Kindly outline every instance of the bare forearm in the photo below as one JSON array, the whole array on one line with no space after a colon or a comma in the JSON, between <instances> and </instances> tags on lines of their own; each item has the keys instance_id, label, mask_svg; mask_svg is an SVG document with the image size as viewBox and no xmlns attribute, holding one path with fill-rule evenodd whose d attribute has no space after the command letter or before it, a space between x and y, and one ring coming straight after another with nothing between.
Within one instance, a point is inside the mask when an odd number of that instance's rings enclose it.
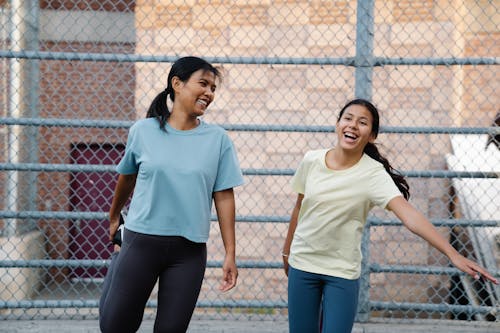
<instances>
[{"instance_id":1,"label":"bare forearm","mask_svg":"<svg viewBox=\"0 0 500 333\"><path fill-rule=\"evenodd\" d=\"M296 229L298 217L298 212L299 210L296 206L292 212L292 213L289 224L288 230L283 247L283 254L288 255L290 252L291 243Z\"/></svg>"},{"instance_id":2,"label":"bare forearm","mask_svg":"<svg viewBox=\"0 0 500 333\"><path fill-rule=\"evenodd\" d=\"M283 248L283 254L287 255L289 254L291 245L296 228L297 227L298 219L299 214L302 203L303 198L303 194L298 194L297 199L293 210L291 216L288 229L287 236L286 236Z\"/></svg>"},{"instance_id":3,"label":"bare forearm","mask_svg":"<svg viewBox=\"0 0 500 333\"><path fill-rule=\"evenodd\" d=\"M396 209L395 213L399 215L400 219L409 230L427 241L430 245L434 247L445 255L451 260L459 254L451 245L448 241L426 217L403 199L401 199L400 205L403 205L404 209L404 213L402 215L401 210Z\"/></svg>"},{"instance_id":4,"label":"bare forearm","mask_svg":"<svg viewBox=\"0 0 500 333\"><path fill-rule=\"evenodd\" d=\"M219 289L224 292L234 288L237 282L238 273L236 261L235 217L235 205L234 194L232 189L214 192L214 200L219 222L221 233L226 254L225 257L222 269L223 273L222 281Z\"/></svg>"},{"instance_id":5,"label":"bare forearm","mask_svg":"<svg viewBox=\"0 0 500 333\"><path fill-rule=\"evenodd\" d=\"M136 175L119 175L111 205L109 213L111 219L118 218L121 210L122 210L135 187Z\"/></svg>"},{"instance_id":6,"label":"bare forearm","mask_svg":"<svg viewBox=\"0 0 500 333\"><path fill-rule=\"evenodd\" d=\"M500 283L495 277L484 268L458 253L451 245L438 231L427 218L426 218L402 197L391 199L388 206L401 220L409 230L426 240L430 244L448 257L455 267L468 274L475 279L482 277L496 284Z\"/></svg>"},{"instance_id":7,"label":"bare forearm","mask_svg":"<svg viewBox=\"0 0 500 333\"><path fill-rule=\"evenodd\" d=\"M230 256L235 257L236 248L235 227L235 206L234 193L232 189L216 192L214 194L214 200L217 213L218 217L219 225L224 246L226 254Z\"/></svg>"},{"instance_id":8,"label":"bare forearm","mask_svg":"<svg viewBox=\"0 0 500 333\"><path fill-rule=\"evenodd\" d=\"M460 254L452 246L449 242L437 229L432 223L422 216L420 219L416 219L414 225L409 228L411 231L425 240L432 246L451 259Z\"/></svg>"}]
</instances>

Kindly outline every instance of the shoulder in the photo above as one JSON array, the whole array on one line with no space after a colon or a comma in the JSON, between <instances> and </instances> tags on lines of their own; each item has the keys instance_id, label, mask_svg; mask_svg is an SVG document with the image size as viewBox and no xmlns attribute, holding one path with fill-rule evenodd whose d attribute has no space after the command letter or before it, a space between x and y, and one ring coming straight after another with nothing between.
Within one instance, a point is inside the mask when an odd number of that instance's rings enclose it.
<instances>
[{"instance_id":1,"label":"shoulder","mask_svg":"<svg viewBox=\"0 0 500 333\"><path fill-rule=\"evenodd\" d=\"M304 156L304 159L310 159L308 160L320 158L324 157L328 149L319 149L317 150L311 150L306 152Z\"/></svg>"},{"instance_id":2,"label":"shoulder","mask_svg":"<svg viewBox=\"0 0 500 333\"><path fill-rule=\"evenodd\" d=\"M128 141L129 145L140 145L151 140L155 140L156 135L161 135L161 130L158 121L154 118L147 118L145 119L141 119L137 121L130 127L128 135Z\"/></svg>"},{"instance_id":3,"label":"shoulder","mask_svg":"<svg viewBox=\"0 0 500 333\"><path fill-rule=\"evenodd\" d=\"M312 150L308 151L304 154L303 161L303 162L310 163L315 161L324 159L326 152L327 154L328 149L321 149L317 150Z\"/></svg>"},{"instance_id":4,"label":"shoulder","mask_svg":"<svg viewBox=\"0 0 500 333\"><path fill-rule=\"evenodd\" d=\"M224 147L232 145L232 141L227 131L222 127L218 125L206 123L202 121L196 133L203 136L205 140L211 141L215 143L219 142Z\"/></svg>"},{"instance_id":5,"label":"shoulder","mask_svg":"<svg viewBox=\"0 0 500 333\"><path fill-rule=\"evenodd\" d=\"M226 136L227 136L227 131L222 127L218 125L214 124L207 123L203 121L201 121L200 126L200 128L202 131L217 135Z\"/></svg>"},{"instance_id":6,"label":"shoulder","mask_svg":"<svg viewBox=\"0 0 500 333\"><path fill-rule=\"evenodd\" d=\"M154 127L158 128L159 130L159 125L158 121L154 118L144 118L146 119L141 119L136 121L131 127L130 130L133 131L141 130L146 129L148 130Z\"/></svg>"},{"instance_id":7,"label":"shoulder","mask_svg":"<svg viewBox=\"0 0 500 333\"><path fill-rule=\"evenodd\" d=\"M320 149L322 150L311 150L306 152L303 157L299 165L298 170L302 170L306 172L313 166L321 163L324 159L325 154L329 150L325 149Z\"/></svg>"},{"instance_id":8,"label":"shoulder","mask_svg":"<svg viewBox=\"0 0 500 333\"><path fill-rule=\"evenodd\" d=\"M380 171L385 171L383 164L364 153L360 161L361 166L366 169L375 171L379 170Z\"/></svg>"},{"instance_id":9,"label":"shoulder","mask_svg":"<svg viewBox=\"0 0 500 333\"><path fill-rule=\"evenodd\" d=\"M382 163L364 154L362 159L361 168L359 171L365 178L367 184L372 184L378 189L385 188L386 190L390 190L386 186L391 186L395 184L390 175L385 168Z\"/></svg>"}]
</instances>

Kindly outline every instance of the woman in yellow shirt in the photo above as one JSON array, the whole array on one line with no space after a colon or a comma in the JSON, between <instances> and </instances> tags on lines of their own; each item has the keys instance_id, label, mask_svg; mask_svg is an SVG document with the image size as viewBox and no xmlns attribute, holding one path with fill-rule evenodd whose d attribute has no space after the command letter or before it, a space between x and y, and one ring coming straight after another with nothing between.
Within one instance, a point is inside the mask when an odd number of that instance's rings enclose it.
<instances>
[{"instance_id":1,"label":"woman in yellow shirt","mask_svg":"<svg viewBox=\"0 0 500 333\"><path fill-rule=\"evenodd\" d=\"M409 187L405 179L393 169L387 159L381 156L374 143L379 129L379 116L377 108L371 102L358 98L346 104L340 112L336 126L338 143L334 148L311 151L306 153L291 181L291 185L298 194L283 249L284 270L288 277L289 333L319 332L321 323L321 333L351 333L357 307L361 266L361 240L368 213L375 205L391 210L409 230L421 237L448 257L457 268L477 279L481 276L497 284L497 280L476 263L459 254L425 217L408 202ZM323 309L320 321L320 304Z\"/></svg>"}]
</instances>

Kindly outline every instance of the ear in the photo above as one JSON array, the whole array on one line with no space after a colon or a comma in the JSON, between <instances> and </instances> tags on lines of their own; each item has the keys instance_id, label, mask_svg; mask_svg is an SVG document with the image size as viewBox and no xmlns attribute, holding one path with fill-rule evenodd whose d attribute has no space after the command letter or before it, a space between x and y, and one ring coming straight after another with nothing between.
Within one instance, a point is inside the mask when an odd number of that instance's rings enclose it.
<instances>
[{"instance_id":1,"label":"ear","mask_svg":"<svg viewBox=\"0 0 500 333\"><path fill-rule=\"evenodd\" d=\"M176 92L182 87L183 82L177 76L173 76L171 80L172 87L175 93Z\"/></svg>"},{"instance_id":2,"label":"ear","mask_svg":"<svg viewBox=\"0 0 500 333\"><path fill-rule=\"evenodd\" d=\"M373 144L375 141L377 136L373 133L371 133L368 141Z\"/></svg>"}]
</instances>

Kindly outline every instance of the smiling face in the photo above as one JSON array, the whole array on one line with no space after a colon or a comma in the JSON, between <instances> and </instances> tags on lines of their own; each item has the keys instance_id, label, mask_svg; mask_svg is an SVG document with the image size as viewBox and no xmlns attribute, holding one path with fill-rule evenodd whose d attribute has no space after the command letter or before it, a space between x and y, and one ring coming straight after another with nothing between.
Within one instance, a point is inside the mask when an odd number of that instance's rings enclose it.
<instances>
[{"instance_id":1,"label":"smiling face","mask_svg":"<svg viewBox=\"0 0 500 333\"><path fill-rule=\"evenodd\" d=\"M209 105L213 100L216 87L216 77L214 73L206 70L200 69L192 74L186 82L181 81L178 77L173 77L172 84L175 94L175 98L173 112L180 111L185 113L191 117L195 117L202 116Z\"/></svg>"},{"instance_id":2,"label":"smiling face","mask_svg":"<svg viewBox=\"0 0 500 333\"><path fill-rule=\"evenodd\" d=\"M338 120L336 128L336 132L338 137L338 144L343 150L362 153L367 143L374 142L376 135L373 131L373 117L370 111L365 106L357 104L352 104L346 108Z\"/></svg>"}]
</instances>

